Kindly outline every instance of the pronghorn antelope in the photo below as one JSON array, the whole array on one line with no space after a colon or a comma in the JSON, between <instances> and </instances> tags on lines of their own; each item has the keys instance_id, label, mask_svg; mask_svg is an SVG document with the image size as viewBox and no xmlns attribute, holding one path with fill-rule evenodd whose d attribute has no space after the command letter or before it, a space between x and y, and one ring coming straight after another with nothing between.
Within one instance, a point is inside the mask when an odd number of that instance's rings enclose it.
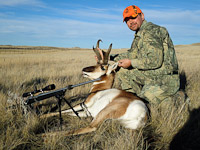
<instances>
[{"instance_id":1,"label":"pronghorn antelope","mask_svg":"<svg viewBox=\"0 0 200 150\"><path fill-rule=\"evenodd\" d=\"M63 131L59 132L50 133L50 135L60 134L61 135L75 135L82 134L90 132L95 131L100 124L104 121L108 119L115 119L120 121L126 128L133 129L137 129L145 124L146 120L147 120L148 110L145 104L141 99L126 91L112 88L114 80L115 74L115 70L119 64L115 62L112 66L108 64L109 56L112 46L111 43L107 52L99 49L99 42L102 40L98 40L96 48L93 47L94 52L96 53L97 59L97 65L88 67L82 69L83 76L91 79L95 79L101 77L101 80L93 83L90 93L83 105L80 104L74 107L74 111L80 111L79 116L83 117L92 116L93 118L92 122L90 123L88 127L68 132ZM73 114L72 110L66 110L61 113L70 113L72 116ZM43 117L58 115L60 113L54 113L52 114L47 114Z\"/></svg>"}]
</instances>

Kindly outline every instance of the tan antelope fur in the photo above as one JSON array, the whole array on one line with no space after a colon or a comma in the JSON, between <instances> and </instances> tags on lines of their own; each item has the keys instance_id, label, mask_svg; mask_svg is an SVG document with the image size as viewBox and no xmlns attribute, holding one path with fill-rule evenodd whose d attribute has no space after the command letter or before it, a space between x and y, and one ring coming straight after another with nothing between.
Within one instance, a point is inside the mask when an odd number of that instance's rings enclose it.
<instances>
[{"instance_id":1,"label":"tan antelope fur","mask_svg":"<svg viewBox=\"0 0 200 150\"><path fill-rule=\"evenodd\" d=\"M145 104L142 100L131 93L121 90L112 88L114 80L115 74L115 70L119 63L114 63L113 65L109 65L108 62L109 54L113 45L111 43L107 53L99 49L99 42L102 40L98 40L96 48L92 47L97 56L97 65L83 68L82 72L84 77L91 79L95 79L101 77L101 80L94 82L90 91L89 95L82 106L81 103L73 108L77 111L85 110L79 113L79 116L83 117L92 116L93 118L92 122L88 126L88 127L69 132L65 131L50 133L48 134L53 135L65 135L63 136L71 135L75 135L82 134L90 132L95 131L100 124L104 121L108 119L115 119L120 121L124 127L135 130L144 125L147 119L148 110ZM75 115L71 109L62 111L62 113L67 113L71 115ZM57 115L60 113L53 113L51 114L47 114L41 117L47 117Z\"/></svg>"}]
</instances>

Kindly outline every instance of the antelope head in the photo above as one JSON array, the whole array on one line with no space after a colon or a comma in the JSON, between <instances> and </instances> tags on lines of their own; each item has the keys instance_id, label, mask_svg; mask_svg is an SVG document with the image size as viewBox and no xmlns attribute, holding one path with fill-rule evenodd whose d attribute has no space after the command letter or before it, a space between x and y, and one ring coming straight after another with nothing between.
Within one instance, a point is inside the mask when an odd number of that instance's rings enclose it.
<instances>
[{"instance_id":1,"label":"antelope head","mask_svg":"<svg viewBox=\"0 0 200 150\"><path fill-rule=\"evenodd\" d=\"M94 66L90 66L82 69L83 75L83 76L88 78L91 79L95 79L100 77L106 74L107 75L109 75L112 71L116 69L118 65L118 63L114 63L114 64L110 66L108 63L109 59L109 55L111 51L112 47L112 45L111 43L107 51L106 52L102 50L99 49L99 42L102 40L98 40L96 46L96 48L93 47L93 51L94 51L97 57L97 64Z\"/></svg>"}]
</instances>

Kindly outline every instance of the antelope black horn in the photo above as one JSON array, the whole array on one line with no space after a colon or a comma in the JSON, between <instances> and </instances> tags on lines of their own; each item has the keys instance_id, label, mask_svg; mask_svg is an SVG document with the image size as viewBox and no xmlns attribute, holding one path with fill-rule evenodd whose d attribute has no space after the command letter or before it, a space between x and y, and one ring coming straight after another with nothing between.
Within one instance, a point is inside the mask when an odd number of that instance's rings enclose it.
<instances>
[{"instance_id":1,"label":"antelope black horn","mask_svg":"<svg viewBox=\"0 0 200 150\"><path fill-rule=\"evenodd\" d=\"M96 49L99 48L99 42L101 41L102 43L102 40L100 38L97 42L96 48L95 49L93 45L93 50L95 53L97 57L98 61L98 63L102 63L103 58L102 57L104 56L101 56L100 52Z\"/></svg>"},{"instance_id":2,"label":"antelope black horn","mask_svg":"<svg viewBox=\"0 0 200 150\"><path fill-rule=\"evenodd\" d=\"M104 60L104 64L108 64L109 56L110 53L112 48L112 43L111 43L106 53L105 54Z\"/></svg>"},{"instance_id":3,"label":"antelope black horn","mask_svg":"<svg viewBox=\"0 0 200 150\"><path fill-rule=\"evenodd\" d=\"M96 48L99 48L99 42L101 41L102 43L102 40L100 38L97 42Z\"/></svg>"}]
</instances>

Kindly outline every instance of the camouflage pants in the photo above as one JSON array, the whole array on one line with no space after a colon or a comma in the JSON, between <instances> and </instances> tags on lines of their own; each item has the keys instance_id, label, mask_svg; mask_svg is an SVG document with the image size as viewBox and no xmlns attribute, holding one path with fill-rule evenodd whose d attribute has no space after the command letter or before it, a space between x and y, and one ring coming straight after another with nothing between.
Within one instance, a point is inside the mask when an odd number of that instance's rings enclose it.
<instances>
[{"instance_id":1,"label":"camouflage pants","mask_svg":"<svg viewBox=\"0 0 200 150\"><path fill-rule=\"evenodd\" d=\"M171 96L175 94L179 89L180 85L179 76L177 75L164 75L159 79L154 80L147 77L140 71L136 69L132 69L130 70L121 68L119 72L117 72L117 78L119 81L121 85L122 89L136 94L138 96L146 100L151 104L160 104L163 100L168 101L172 101Z\"/></svg>"}]
</instances>

